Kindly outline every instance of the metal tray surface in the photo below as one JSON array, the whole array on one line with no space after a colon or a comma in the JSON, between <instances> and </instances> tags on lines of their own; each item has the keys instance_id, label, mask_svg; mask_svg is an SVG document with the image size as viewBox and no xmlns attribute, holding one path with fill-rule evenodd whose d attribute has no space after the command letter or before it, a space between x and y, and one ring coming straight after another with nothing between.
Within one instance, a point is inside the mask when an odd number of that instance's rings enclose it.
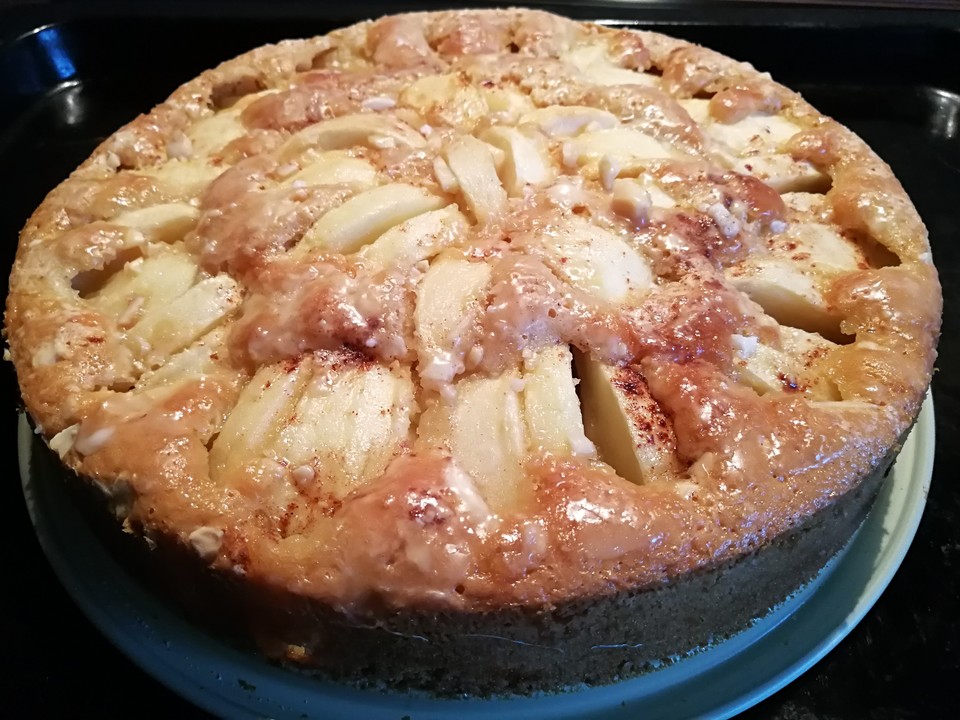
<instances>
[{"instance_id":1,"label":"metal tray surface","mask_svg":"<svg viewBox=\"0 0 960 720\"><path fill-rule=\"evenodd\" d=\"M265 4L200 2L137 5L68 3L0 11L0 225L3 296L20 228L38 203L113 130L165 98L177 85L223 60L266 42L324 33L346 23L399 7L367 4L357 10L280 2L267 13ZM547 6L569 15L652 29L697 42L758 66L858 133L892 166L927 225L944 288L946 310L940 368L959 357L951 310L956 306L960 216L960 13L752 7L676 2L628 7L620 3ZM903 569L860 628L803 678L747 713L756 717L803 717L805 712L842 717L948 714L951 683L960 677L957 630L951 619L960 611L960 577L950 566L951 552L960 549L951 530L960 519L960 496L950 482L959 452L939 447L927 517ZM44 560L20 497L12 455L2 491L6 548L17 548L10 573L25 590L10 598L8 658L21 658L5 684L12 690L0 707L31 707L40 714L80 707L111 714L128 706L119 686L139 694L138 706L158 714L191 717L202 714L146 676L105 642L66 596ZM937 434L944 438L957 431L959 393L954 379L941 373L933 383L938 399ZM9 365L2 377L9 437L13 437L17 388Z\"/></svg>"}]
</instances>

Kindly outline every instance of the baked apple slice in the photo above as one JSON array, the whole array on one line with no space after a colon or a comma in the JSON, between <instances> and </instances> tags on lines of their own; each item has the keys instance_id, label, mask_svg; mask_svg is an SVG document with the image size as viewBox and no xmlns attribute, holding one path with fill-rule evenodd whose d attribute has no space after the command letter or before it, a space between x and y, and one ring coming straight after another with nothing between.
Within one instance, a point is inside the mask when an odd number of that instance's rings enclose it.
<instances>
[{"instance_id":1,"label":"baked apple slice","mask_svg":"<svg viewBox=\"0 0 960 720\"><path fill-rule=\"evenodd\" d=\"M681 467L676 452L676 443L671 420L651 395L640 367L608 365L580 351L574 353L579 380L579 392L586 434L596 445L601 459L611 466L622 477L634 483L642 484L674 476Z\"/></svg>"},{"instance_id":2,"label":"baked apple slice","mask_svg":"<svg viewBox=\"0 0 960 720\"><path fill-rule=\"evenodd\" d=\"M512 368L493 377L478 373L456 380L449 392L437 396L421 417L418 430L420 448L438 448L452 456L457 465L472 478L480 493L496 513L522 506L530 497L532 487L525 469L528 462L547 454L562 458L594 455L594 447L585 435L572 372L570 351L564 346L549 346L535 352L529 352L519 368Z\"/></svg>"},{"instance_id":3,"label":"baked apple slice","mask_svg":"<svg viewBox=\"0 0 960 720\"><path fill-rule=\"evenodd\" d=\"M846 339L840 331L838 315L824 297L824 288L842 274L870 267L865 249L853 238L840 234L835 228L815 222L796 222L789 225L786 231L769 238L767 252L757 252L727 269L727 276L733 285L744 292L781 324L817 333L840 343Z\"/></svg>"},{"instance_id":4,"label":"baked apple slice","mask_svg":"<svg viewBox=\"0 0 960 720\"><path fill-rule=\"evenodd\" d=\"M264 472L289 478L295 484L315 486L326 495L341 498L384 472L389 461L408 443L411 418L415 411L414 389L408 368L385 368L350 353L312 354L295 363L281 363L261 368L245 388L211 448L210 458L214 476L224 483L246 486Z\"/></svg>"},{"instance_id":5,"label":"baked apple slice","mask_svg":"<svg viewBox=\"0 0 960 720\"><path fill-rule=\"evenodd\" d=\"M457 139L445 148L444 158L458 185L467 206L479 223L489 222L501 214L506 205L507 195L497 174L496 164L491 146L471 136L464 136Z\"/></svg>"},{"instance_id":6,"label":"baked apple slice","mask_svg":"<svg viewBox=\"0 0 960 720\"><path fill-rule=\"evenodd\" d=\"M779 326L778 331L779 337L775 343L760 342L756 337L733 336L737 345L738 355L735 365L739 367L739 380L750 386L760 394L783 392L798 392L818 401L840 400L840 396L835 386L819 371L820 361L830 353L837 345L818 334L787 326Z\"/></svg>"},{"instance_id":7,"label":"baked apple slice","mask_svg":"<svg viewBox=\"0 0 960 720\"><path fill-rule=\"evenodd\" d=\"M830 179L808 161L796 159L782 149L791 138L802 130L801 126L778 114L758 109L742 117L734 116L718 120L711 112L711 100L695 98L679 101L706 135L713 141L717 156L730 169L756 177L781 193L799 191L817 191L829 188Z\"/></svg>"},{"instance_id":8,"label":"baked apple slice","mask_svg":"<svg viewBox=\"0 0 960 720\"><path fill-rule=\"evenodd\" d=\"M313 185L331 185L344 184L360 190L372 188L377 185L378 175L374 166L369 161L350 155L347 151L337 150L318 154L315 158L309 157L313 153L307 153L300 160L299 169L284 178L280 184L284 186L298 187Z\"/></svg>"},{"instance_id":9,"label":"baked apple slice","mask_svg":"<svg viewBox=\"0 0 960 720\"><path fill-rule=\"evenodd\" d=\"M546 252L546 261L554 273L576 287L604 301L622 302L645 291L652 285L653 279L650 265L640 253L624 239L578 216L571 216L551 231L543 234L539 242Z\"/></svg>"},{"instance_id":10,"label":"baked apple slice","mask_svg":"<svg viewBox=\"0 0 960 720\"><path fill-rule=\"evenodd\" d=\"M443 208L417 215L389 229L374 241L360 249L358 256L371 265L383 269L392 268L410 268L425 260L429 260L445 248L461 242L468 228L468 221L456 205L449 205Z\"/></svg>"},{"instance_id":11,"label":"baked apple slice","mask_svg":"<svg viewBox=\"0 0 960 720\"><path fill-rule=\"evenodd\" d=\"M414 317L418 361L417 370L423 386L440 390L466 369L467 355L474 347L470 330L479 310L492 274L490 266L482 262L472 262L461 257L440 255L432 264L418 286Z\"/></svg>"},{"instance_id":12,"label":"baked apple slice","mask_svg":"<svg viewBox=\"0 0 960 720\"><path fill-rule=\"evenodd\" d=\"M420 214L443 207L447 203L441 198L413 185L398 183L369 189L349 199L342 205L326 213L306 231L294 251L298 255L317 249L347 254L355 252L393 227Z\"/></svg>"}]
</instances>

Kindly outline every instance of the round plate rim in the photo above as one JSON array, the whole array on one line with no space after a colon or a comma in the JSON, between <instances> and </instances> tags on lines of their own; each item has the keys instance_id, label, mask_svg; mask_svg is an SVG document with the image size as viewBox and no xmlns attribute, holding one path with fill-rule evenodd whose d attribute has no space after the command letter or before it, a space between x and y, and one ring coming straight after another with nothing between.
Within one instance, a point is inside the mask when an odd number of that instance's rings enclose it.
<instances>
[{"instance_id":1,"label":"round plate rim","mask_svg":"<svg viewBox=\"0 0 960 720\"><path fill-rule=\"evenodd\" d=\"M131 579L93 535L75 508L58 501L56 484L42 483L30 461L37 438L22 414L18 428L19 463L25 498L41 547L71 597L98 629L130 659L163 684L200 707L223 717L309 717L312 710L325 717L366 717L423 720L456 714L468 718L515 716L629 718L644 710L663 718L694 716L727 719L774 693L819 661L857 625L887 586L903 560L919 525L932 476L935 438L933 400L929 394L875 506L843 554L834 559L817 580L748 631L654 673L606 686L531 698L442 700L416 695L357 690L294 674L227 646L203 634L164 607ZM47 515L57 512L56 523Z\"/></svg>"}]
</instances>

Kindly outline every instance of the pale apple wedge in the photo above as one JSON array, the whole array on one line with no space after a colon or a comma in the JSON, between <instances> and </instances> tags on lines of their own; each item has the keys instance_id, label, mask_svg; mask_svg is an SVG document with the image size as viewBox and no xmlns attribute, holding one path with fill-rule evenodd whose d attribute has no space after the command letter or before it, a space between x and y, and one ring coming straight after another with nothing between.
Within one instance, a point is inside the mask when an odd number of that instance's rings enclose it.
<instances>
[{"instance_id":1,"label":"pale apple wedge","mask_svg":"<svg viewBox=\"0 0 960 720\"><path fill-rule=\"evenodd\" d=\"M784 143L801 130L800 126L780 116L757 113L733 123L725 123L715 120L709 113L709 100L694 98L679 101L714 144L715 157L721 164L739 173L756 177L779 192L820 192L829 188L831 180L808 161L800 160L779 151Z\"/></svg>"},{"instance_id":2,"label":"pale apple wedge","mask_svg":"<svg viewBox=\"0 0 960 720\"><path fill-rule=\"evenodd\" d=\"M649 87L656 87L659 83L659 78L654 75L617 66L610 60L605 49L599 45L586 45L571 51L568 55L569 61L579 69L586 79L593 84L602 85L641 85Z\"/></svg>"},{"instance_id":3,"label":"pale apple wedge","mask_svg":"<svg viewBox=\"0 0 960 720\"><path fill-rule=\"evenodd\" d=\"M471 90L476 92L472 85L458 74L448 73L449 74L429 75L416 79L404 88L398 97L398 104L415 109L423 115L430 111L434 106L454 100L460 90Z\"/></svg>"},{"instance_id":4,"label":"pale apple wedge","mask_svg":"<svg viewBox=\"0 0 960 720\"><path fill-rule=\"evenodd\" d=\"M312 364L312 377L305 385L288 422L284 423L271 447L280 461L289 468L298 482L318 485L324 493L340 499L383 473L388 463L410 443L410 426L415 407L414 387L408 367L392 369L350 356L332 354L314 356Z\"/></svg>"},{"instance_id":5,"label":"pale apple wedge","mask_svg":"<svg viewBox=\"0 0 960 720\"><path fill-rule=\"evenodd\" d=\"M465 216L461 213L456 205L450 205L444 208L427 212L409 219L389 229L373 242L361 248L358 256L370 264L381 268L394 267L402 268L411 267L424 260L428 260L445 248L462 241L465 237L469 224Z\"/></svg>"},{"instance_id":6,"label":"pale apple wedge","mask_svg":"<svg viewBox=\"0 0 960 720\"><path fill-rule=\"evenodd\" d=\"M805 330L838 341L843 340L839 317L831 312L814 278L799 272L789 262L773 259L762 259L750 263L749 267L738 268L727 274L733 285L762 307L765 313L776 319L780 324Z\"/></svg>"},{"instance_id":7,"label":"pale apple wedge","mask_svg":"<svg viewBox=\"0 0 960 720\"><path fill-rule=\"evenodd\" d=\"M660 81L658 77L652 74L618 67L607 63L594 63L582 69L584 76L593 83L599 85L639 85L647 87L657 87Z\"/></svg>"},{"instance_id":8,"label":"pale apple wedge","mask_svg":"<svg viewBox=\"0 0 960 720\"><path fill-rule=\"evenodd\" d=\"M245 108L260 98L278 92L274 90L267 90L259 93L251 93L240 98L231 106L209 117L201 119L191 125L187 132L187 136L190 140L192 153L201 156L210 155L222 149L232 141L245 135L249 131L240 120L240 115Z\"/></svg>"},{"instance_id":9,"label":"pale apple wedge","mask_svg":"<svg viewBox=\"0 0 960 720\"><path fill-rule=\"evenodd\" d=\"M417 148L426 145L423 136L407 125L395 119L371 113L343 116L315 123L292 135L281 147L278 152L278 158L282 161L292 160L307 150L314 149L319 151L349 149L358 145L373 147L392 145L400 145Z\"/></svg>"},{"instance_id":10,"label":"pale apple wedge","mask_svg":"<svg viewBox=\"0 0 960 720\"><path fill-rule=\"evenodd\" d=\"M131 228L141 233L147 242L162 242L171 243L182 239L198 222L201 213L198 209L186 203L179 202L163 204L125 212L112 219L111 223Z\"/></svg>"},{"instance_id":11,"label":"pale apple wedge","mask_svg":"<svg viewBox=\"0 0 960 720\"><path fill-rule=\"evenodd\" d=\"M701 98L684 98L677 101L694 121L698 126L702 127L713 122L709 108L709 100Z\"/></svg>"},{"instance_id":12,"label":"pale apple wedge","mask_svg":"<svg viewBox=\"0 0 960 720\"><path fill-rule=\"evenodd\" d=\"M457 180L467 206L479 223L485 223L499 217L506 205L507 195L500 181L491 147L482 141L470 136L462 136L449 145L444 152L444 158Z\"/></svg>"},{"instance_id":13,"label":"pale apple wedge","mask_svg":"<svg viewBox=\"0 0 960 720\"><path fill-rule=\"evenodd\" d=\"M780 116L755 114L747 117L737 122L729 124L718 122L709 123L703 128L706 134L731 149L740 156L752 153L770 152L778 149L788 140L801 130L799 126Z\"/></svg>"},{"instance_id":14,"label":"pale apple wedge","mask_svg":"<svg viewBox=\"0 0 960 720\"><path fill-rule=\"evenodd\" d=\"M581 217L573 215L568 218L552 232L542 234L541 243L546 253L546 261L555 273L577 287L605 301L621 302L647 290L654 280L649 263L623 239Z\"/></svg>"},{"instance_id":15,"label":"pale apple wedge","mask_svg":"<svg viewBox=\"0 0 960 720\"><path fill-rule=\"evenodd\" d=\"M233 475L248 464L259 459L267 446L271 444L291 415L304 386L311 376L309 363L300 362L295 364L283 363L262 367L242 390L235 406L222 427L210 450L211 471L214 478L223 482L230 482Z\"/></svg>"},{"instance_id":16,"label":"pale apple wedge","mask_svg":"<svg viewBox=\"0 0 960 720\"><path fill-rule=\"evenodd\" d=\"M184 350L171 356L156 370L148 371L137 381L136 389L144 389L175 383L184 378L198 378L221 373L226 366L217 359L227 358L228 350L226 343L227 330L223 327L218 327L208 333Z\"/></svg>"},{"instance_id":17,"label":"pale apple wedge","mask_svg":"<svg viewBox=\"0 0 960 720\"><path fill-rule=\"evenodd\" d=\"M448 202L415 186L397 183L373 188L353 197L340 206L325 214L307 230L293 251L298 256L314 249L319 249L346 254L355 252L368 243L374 240L390 228L418 215L445 206Z\"/></svg>"},{"instance_id":18,"label":"pale apple wedge","mask_svg":"<svg viewBox=\"0 0 960 720\"><path fill-rule=\"evenodd\" d=\"M556 106L537 109L522 116L520 120L521 125L528 124L534 126L547 135L553 137L567 137L576 135L584 131L606 129L617 127L620 123L618 119L614 114L599 108L571 105L573 106Z\"/></svg>"},{"instance_id":19,"label":"pale apple wedge","mask_svg":"<svg viewBox=\"0 0 960 720\"><path fill-rule=\"evenodd\" d=\"M654 481L661 477L669 477L682 467L676 454L676 441L670 420L650 394L645 380L638 368L610 366L576 350L574 356L580 381L580 399L586 436L595 443L601 459L612 467L621 477L638 484Z\"/></svg>"},{"instance_id":20,"label":"pale apple wedge","mask_svg":"<svg viewBox=\"0 0 960 720\"><path fill-rule=\"evenodd\" d=\"M675 207L675 203L671 197L662 191L650 176L642 175L636 178L603 178L604 186L608 185L612 192L611 201L611 209L617 214L641 225L646 223L652 207L667 208Z\"/></svg>"},{"instance_id":21,"label":"pale apple wedge","mask_svg":"<svg viewBox=\"0 0 960 720\"><path fill-rule=\"evenodd\" d=\"M779 330L779 342L773 344L761 343L755 338L734 337L738 347L738 358L735 364L740 368L739 381L750 386L760 394L787 392L798 392L818 401L839 400L840 396L835 386L826 378L816 371L816 362L838 346L818 335L796 328L781 326Z\"/></svg>"},{"instance_id":22,"label":"pale apple wedge","mask_svg":"<svg viewBox=\"0 0 960 720\"><path fill-rule=\"evenodd\" d=\"M138 173L150 177L165 197L178 200L186 200L199 197L214 179L223 172L225 168L212 165L205 159L184 159L182 160L172 160L159 166L140 169Z\"/></svg>"},{"instance_id":23,"label":"pale apple wedge","mask_svg":"<svg viewBox=\"0 0 960 720\"><path fill-rule=\"evenodd\" d=\"M104 286L89 296L88 301L106 316L116 317L121 328L129 327L136 323L142 315L164 307L188 291L194 282L198 271L194 260L183 248L161 246L146 257L140 257L128 263L107 281Z\"/></svg>"},{"instance_id":24,"label":"pale apple wedge","mask_svg":"<svg viewBox=\"0 0 960 720\"><path fill-rule=\"evenodd\" d=\"M790 224L785 232L772 239L771 254L787 259L801 271L822 276L865 269L870 265L864 248L852 240L842 235L834 228L824 224L800 222Z\"/></svg>"},{"instance_id":25,"label":"pale apple wedge","mask_svg":"<svg viewBox=\"0 0 960 720\"><path fill-rule=\"evenodd\" d=\"M480 136L482 140L502 150L505 154L505 160L501 169L501 178L510 196L521 196L527 186L541 186L549 184L555 177L542 138L531 137L515 128L497 126L489 129Z\"/></svg>"},{"instance_id":26,"label":"pale apple wedge","mask_svg":"<svg viewBox=\"0 0 960 720\"><path fill-rule=\"evenodd\" d=\"M460 192L460 187L458 179L442 156L439 155L434 157L432 164L435 178L438 184L443 191L449 194L455 194Z\"/></svg>"},{"instance_id":27,"label":"pale apple wedge","mask_svg":"<svg viewBox=\"0 0 960 720\"><path fill-rule=\"evenodd\" d=\"M531 490L523 469L527 454L526 430L520 392L523 386L518 370L510 370L497 377L473 376L462 379L455 384L455 393L449 398L441 396L423 412L418 428L418 448L438 448L450 454L458 465L472 478L479 492L495 513L522 507Z\"/></svg>"},{"instance_id":28,"label":"pale apple wedge","mask_svg":"<svg viewBox=\"0 0 960 720\"><path fill-rule=\"evenodd\" d=\"M496 118L501 123L509 125L519 124L521 118L527 113L534 110L534 105L529 96L506 87L499 87L495 86L491 88L481 87L481 93L487 105L490 115Z\"/></svg>"},{"instance_id":29,"label":"pale apple wedge","mask_svg":"<svg viewBox=\"0 0 960 720\"><path fill-rule=\"evenodd\" d=\"M361 158L353 157L345 151L330 151L321 154L316 158L303 163L300 170L283 179L280 185L293 187L315 185L347 184L359 189L368 189L378 184L378 173L371 163Z\"/></svg>"},{"instance_id":30,"label":"pale apple wedge","mask_svg":"<svg viewBox=\"0 0 960 720\"><path fill-rule=\"evenodd\" d=\"M788 257L800 267L822 273L844 272L900 265L901 261L896 254L873 239L859 232L841 229L832 224L833 204L827 195L819 192L791 192L781 195L787 210L787 227L785 231L768 239L770 252L775 255Z\"/></svg>"},{"instance_id":31,"label":"pale apple wedge","mask_svg":"<svg viewBox=\"0 0 960 720\"><path fill-rule=\"evenodd\" d=\"M481 91L458 73L430 75L415 80L402 91L398 98L398 105L416 110L419 115L431 121L444 121L454 123L459 126L470 125L488 114L489 108Z\"/></svg>"},{"instance_id":32,"label":"pale apple wedge","mask_svg":"<svg viewBox=\"0 0 960 720\"><path fill-rule=\"evenodd\" d=\"M468 330L481 303L492 272L490 266L481 262L471 262L461 258L442 256L436 259L417 287L417 296L414 316L418 361L418 372L425 387L439 389L465 369L464 355L471 349L464 344L469 338Z\"/></svg>"},{"instance_id":33,"label":"pale apple wedge","mask_svg":"<svg viewBox=\"0 0 960 720\"><path fill-rule=\"evenodd\" d=\"M754 113L732 123L726 123L716 120L711 116L709 108L710 100L695 98L678 101L709 137L717 141L737 154L742 155L748 152L774 151L801 130L800 126L779 115L762 113Z\"/></svg>"},{"instance_id":34,"label":"pale apple wedge","mask_svg":"<svg viewBox=\"0 0 960 720\"><path fill-rule=\"evenodd\" d=\"M750 258L727 269L727 276L736 287L748 295L781 324L820 334L834 341L842 341L838 319L827 305L820 289L821 285L840 273L858 270L869 266L866 254L862 247L826 225L815 223L793 223L782 233L771 238L769 254Z\"/></svg>"},{"instance_id":35,"label":"pale apple wedge","mask_svg":"<svg viewBox=\"0 0 960 720\"><path fill-rule=\"evenodd\" d=\"M128 332L129 337L147 345L148 364L153 365L162 357L182 350L216 325L239 306L242 292L237 282L227 275L218 275L199 282L173 301L143 313L140 320Z\"/></svg>"},{"instance_id":36,"label":"pale apple wedge","mask_svg":"<svg viewBox=\"0 0 960 720\"><path fill-rule=\"evenodd\" d=\"M585 132L565 142L562 149L563 163L569 168L583 167L587 171L599 175L601 171L599 166L602 160L614 164L622 172L632 174L643 170L653 161L680 157L679 152L669 145L635 128L623 127L614 128Z\"/></svg>"},{"instance_id":37,"label":"pale apple wedge","mask_svg":"<svg viewBox=\"0 0 960 720\"><path fill-rule=\"evenodd\" d=\"M740 158L732 157L729 162L730 169L745 175L752 175L780 193L797 192L824 192L830 188L830 178L821 172L812 164L803 160L798 160L787 154L762 154Z\"/></svg>"},{"instance_id":38,"label":"pale apple wedge","mask_svg":"<svg viewBox=\"0 0 960 720\"><path fill-rule=\"evenodd\" d=\"M523 361L523 409L530 449L534 452L543 452L562 457L573 455L584 456L593 456L596 451L593 443L585 436L579 401L572 372L572 354L566 345L544 347L531 355Z\"/></svg>"}]
</instances>

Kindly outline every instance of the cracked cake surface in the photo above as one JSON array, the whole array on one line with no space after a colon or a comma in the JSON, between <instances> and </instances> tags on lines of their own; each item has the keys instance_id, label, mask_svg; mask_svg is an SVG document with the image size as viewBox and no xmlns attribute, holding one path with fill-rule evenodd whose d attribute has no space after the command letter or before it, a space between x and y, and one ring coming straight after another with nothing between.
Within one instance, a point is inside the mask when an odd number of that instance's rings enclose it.
<instances>
[{"instance_id":1,"label":"cracked cake surface","mask_svg":"<svg viewBox=\"0 0 960 720\"><path fill-rule=\"evenodd\" d=\"M311 38L261 47L204 73L107 139L34 213L21 234L6 310L6 334L27 411L65 465L101 489L122 524L219 586L217 599L243 608L241 624L270 655L337 674L458 692L518 692L614 679L738 629L809 579L853 534L920 408L932 371L942 303L925 227L890 169L854 134L747 64L657 33L600 27L525 9L396 15ZM490 661L472 670L466 649ZM535 647L566 649L560 659Z\"/></svg>"}]
</instances>

